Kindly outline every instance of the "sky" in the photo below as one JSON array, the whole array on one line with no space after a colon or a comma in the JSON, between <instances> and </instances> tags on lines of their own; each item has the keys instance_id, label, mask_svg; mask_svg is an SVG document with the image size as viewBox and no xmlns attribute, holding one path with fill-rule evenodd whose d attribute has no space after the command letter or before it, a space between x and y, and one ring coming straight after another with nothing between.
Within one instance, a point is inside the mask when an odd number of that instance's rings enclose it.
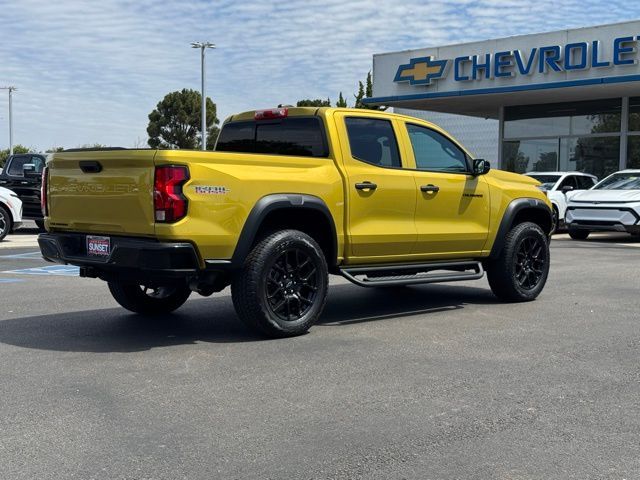
<instances>
[{"instance_id":1,"label":"sky","mask_svg":"<svg viewBox=\"0 0 640 480\"><path fill-rule=\"evenodd\" d=\"M16 85L13 102L14 144L20 143L41 151L58 146L69 148L96 143L123 147L146 146L148 115L166 93L184 88L200 89L200 51L190 48L191 41L210 41L218 47L207 52L207 94L217 104L219 120L240 111L293 103L302 98L330 98L334 103L341 90L351 106L358 84L372 68L372 54L625 21L640 18L640 3L614 0L544 0L526 1L504 0L352 0L223 1L167 0L161 1L79 0L0 0L0 86ZM8 147L8 94L0 89L0 150Z\"/></svg>"}]
</instances>

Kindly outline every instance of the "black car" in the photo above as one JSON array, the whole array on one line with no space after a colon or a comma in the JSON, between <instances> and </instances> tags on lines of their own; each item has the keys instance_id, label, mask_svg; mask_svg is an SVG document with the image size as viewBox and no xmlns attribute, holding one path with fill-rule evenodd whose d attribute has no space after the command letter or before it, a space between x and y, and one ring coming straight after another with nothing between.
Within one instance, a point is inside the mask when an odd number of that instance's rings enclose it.
<instances>
[{"instance_id":1,"label":"black car","mask_svg":"<svg viewBox=\"0 0 640 480\"><path fill-rule=\"evenodd\" d=\"M44 230L44 224L40 201L41 179L42 171L45 165L46 159L44 155L32 153L25 154L16 154L8 157L3 170L0 174L0 186L13 190L19 197L23 204L23 219L27 219L34 220L40 229Z\"/></svg>"}]
</instances>

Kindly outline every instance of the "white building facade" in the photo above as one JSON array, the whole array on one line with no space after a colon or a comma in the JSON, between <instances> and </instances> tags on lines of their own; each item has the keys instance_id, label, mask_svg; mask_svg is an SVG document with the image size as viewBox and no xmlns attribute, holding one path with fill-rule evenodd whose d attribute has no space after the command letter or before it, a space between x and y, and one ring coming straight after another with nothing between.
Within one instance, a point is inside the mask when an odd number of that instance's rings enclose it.
<instances>
[{"instance_id":1,"label":"white building facade","mask_svg":"<svg viewBox=\"0 0 640 480\"><path fill-rule=\"evenodd\" d=\"M392 106L396 112L419 116L438 123L453 134L479 158L486 158L499 168L517 172L559 170L576 170L594 174L600 178L621 168L640 168L640 20L623 23L446 46L373 55L373 97L366 100L372 104Z\"/></svg>"}]
</instances>

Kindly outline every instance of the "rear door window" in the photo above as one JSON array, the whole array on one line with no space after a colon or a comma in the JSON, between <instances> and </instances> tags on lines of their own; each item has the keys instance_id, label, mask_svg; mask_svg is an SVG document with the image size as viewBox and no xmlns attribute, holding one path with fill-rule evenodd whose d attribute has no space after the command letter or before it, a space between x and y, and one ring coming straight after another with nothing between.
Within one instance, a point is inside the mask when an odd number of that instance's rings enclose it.
<instances>
[{"instance_id":1,"label":"rear door window","mask_svg":"<svg viewBox=\"0 0 640 480\"><path fill-rule=\"evenodd\" d=\"M328 157L328 150L324 135L323 125L317 117L290 117L281 120L267 121L232 122L223 126L216 145L216 151L222 151L316 157Z\"/></svg>"},{"instance_id":2,"label":"rear door window","mask_svg":"<svg viewBox=\"0 0 640 480\"><path fill-rule=\"evenodd\" d=\"M401 168L401 162L396 137L391 122L383 119L378 119L355 117L345 119L351 153L354 158L361 161L382 167L390 167Z\"/></svg>"}]
</instances>

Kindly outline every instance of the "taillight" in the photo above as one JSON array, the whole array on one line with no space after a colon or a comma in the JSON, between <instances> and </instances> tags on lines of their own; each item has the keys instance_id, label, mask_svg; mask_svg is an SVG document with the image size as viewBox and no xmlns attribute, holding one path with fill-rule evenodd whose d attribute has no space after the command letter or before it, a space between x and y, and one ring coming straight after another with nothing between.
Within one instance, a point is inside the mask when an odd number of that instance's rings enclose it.
<instances>
[{"instance_id":1,"label":"taillight","mask_svg":"<svg viewBox=\"0 0 640 480\"><path fill-rule=\"evenodd\" d=\"M288 108L284 107L285 108L278 108L263 110L259 110L255 111L254 116L254 120L262 120L271 119L284 118L288 116Z\"/></svg>"},{"instance_id":2,"label":"taillight","mask_svg":"<svg viewBox=\"0 0 640 480\"><path fill-rule=\"evenodd\" d=\"M42 172L41 187L41 209L43 216L48 216L48 174L48 167L45 166Z\"/></svg>"},{"instance_id":3,"label":"taillight","mask_svg":"<svg viewBox=\"0 0 640 480\"><path fill-rule=\"evenodd\" d=\"M155 221L162 223L173 223L185 217L187 212L187 198L183 195L182 186L189 178L188 168L184 166L159 166L155 168L154 191L154 199Z\"/></svg>"}]
</instances>

